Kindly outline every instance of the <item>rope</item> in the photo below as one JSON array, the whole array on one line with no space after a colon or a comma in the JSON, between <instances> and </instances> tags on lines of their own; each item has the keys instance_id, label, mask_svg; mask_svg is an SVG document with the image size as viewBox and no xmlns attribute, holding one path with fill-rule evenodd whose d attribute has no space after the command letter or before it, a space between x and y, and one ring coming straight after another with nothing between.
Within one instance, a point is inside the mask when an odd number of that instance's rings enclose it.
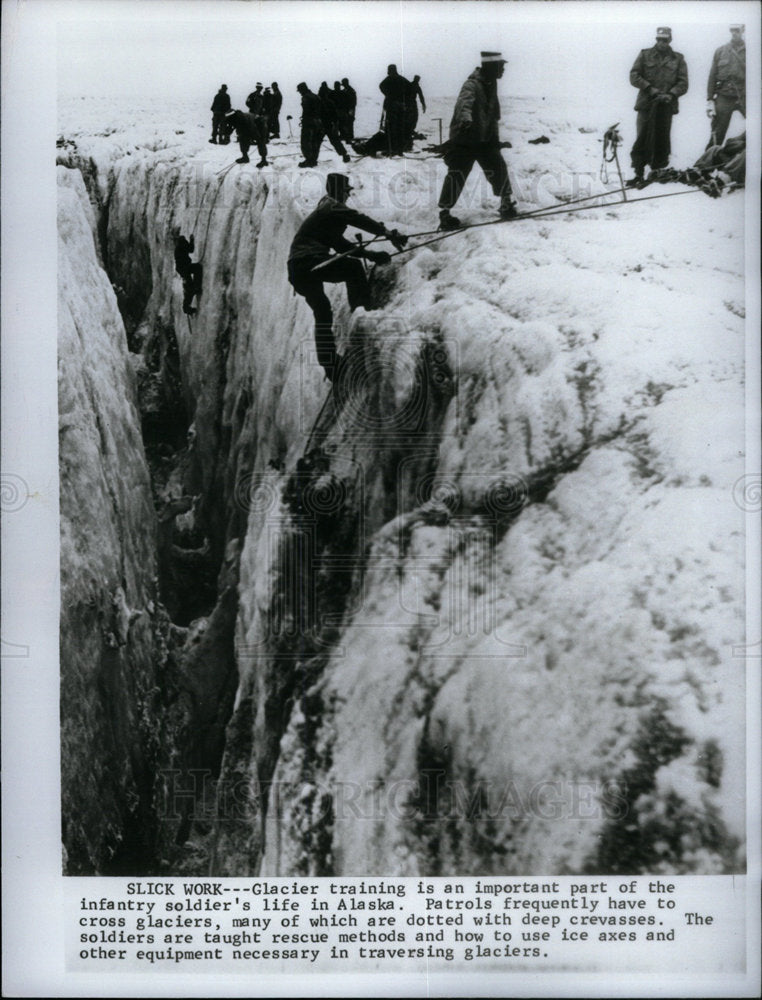
<instances>
[{"instance_id":1,"label":"rope","mask_svg":"<svg viewBox=\"0 0 762 1000\"><path fill-rule=\"evenodd\" d=\"M471 229L500 224L511 223L536 218L544 218L560 214L570 214L596 207L613 207L625 204L630 205L641 202L696 193L700 189L694 188L688 191L673 192L641 198L611 202L598 206L587 206L581 205L571 208L566 207L539 209L532 212L519 215L512 219L496 219L464 226L454 230L446 232L427 240L391 254L392 258L399 255L448 238L459 234ZM606 195L596 195L591 198L598 198ZM587 201L592 199L586 198L579 201Z\"/></svg>"},{"instance_id":2,"label":"rope","mask_svg":"<svg viewBox=\"0 0 762 1000\"><path fill-rule=\"evenodd\" d=\"M212 212L218 196L221 189L224 184L224 179L229 171L236 163L232 163L225 168L219 174L221 178L216 190L209 210L204 237L202 252L198 262L203 263L205 252ZM201 205L199 208L199 215L201 210ZM202 202L203 205L203 197Z\"/></svg>"},{"instance_id":3,"label":"rope","mask_svg":"<svg viewBox=\"0 0 762 1000\"><path fill-rule=\"evenodd\" d=\"M385 237L378 235L367 241L363 241L358 233L356 237L358 245L350 250L344 252L340 254L333 255L327 260L322 262L311 269L311 273L316 273L335 261L350 256L355 255L360 250L362 250L381 239L385 239Z\"/></svg>"},{"instance_id":4,"label":"rope","mask_svg":"<svg viewBox=\"0 0 762 1000\"><path fill-rule=\"evenodd\" d=\"M304 451L306 455L311 449L312 442L316 431L322 417L327 406L334 396L334 388L332 386L317 415L310 431Z\"/></svg>"}]
</instances>

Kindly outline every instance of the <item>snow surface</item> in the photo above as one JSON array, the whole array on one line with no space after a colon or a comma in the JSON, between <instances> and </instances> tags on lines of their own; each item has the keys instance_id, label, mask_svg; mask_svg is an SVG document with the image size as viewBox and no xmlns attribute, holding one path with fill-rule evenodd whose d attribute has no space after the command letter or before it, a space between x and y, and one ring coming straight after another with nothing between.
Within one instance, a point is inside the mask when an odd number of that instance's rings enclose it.
<instances>
[{"instance_id":1,"label":"snow surface","mask_svg":"<svg viewBox=\"0 0 762 1000\"><path fill-rule=\"evenodd\" d=\"M743 662L731 653L744 637L744 524L732 488L744 471L744 195L739 192L715 201L696 191L675 197L474 229L396 259L382 310L349 314L343 289L331 289L342 346L361 343L379 395L362 388L328 434L332 473L349 509L365 513L350 595L337 610L341 632L319 675L288 710L271 780L301 792L269 804L261 870L267 873L543 873L618 869L604 845L618 842L604 805L606 782L630 787L621 870L739 871L744 827ZM89 195L107 199L111 281L147 288L143 324L170 326L177 334L184 391L193 404L196 441L206 469L220 448L215 420L229 423L245 389L248 406L226 460L240 477L243 450L255 455L246 475L275 498L266 506L253 491L240 568L237 638L241 654L235 748L225 756L228 773L263 766L268 701L277 667L267 635L278 584L277 550L295 530L282 495L327 389L312 354L312 314L285 282L285 261L292 234L320 196L326 170L346 169L326 143L318 171L298 171L296 141L273 142L271 167L232 166L238 148L207 145L208 128L191 108L122 108L85 98L60 108L61 160L94 180ZM514 143L506 157L521 210L616 188L613 164L607 186L598 177L603 123L571 106L560 112L525 99L503 101L503 135ZM444 166L437 157L416 153L401 160L361 159L349 164L355 206L405 232L433 231ZM416 404L415 364L431 346L445 351L457 391L441 414L435 451L396 452L383 434L396 411ZM518 795L520 806L470 817L440 800L421 806L421 781L440 766L452 789ZM171 232L193 232L206 270L198 317L187 323L171 255ZM496 201L477 166L455 211L467 222L494 219ZM563 802L563 820L527 803L546 782ZM218 870L232 873L255 863L227 837ZM594 808L582 815L569 802L581 783L591 783ZM379 106L363 101L357 134L374 132ZM701 152L705 123L696 121L692 154L674 164L687 167ZM424 128L439 114L448 122L451 99L432 100ZM220 331L230 331L230 349L221 368L216 353ZM381 420L381 434L364 433L362 415ZM671 185L651 187L638 196L686 192ZM244 722L240 705L255 702L254 725ZM552 141L535 147L526 141L543 133ZM330 843L315 847L319 827Z\"/></svg>"}]
</instances>

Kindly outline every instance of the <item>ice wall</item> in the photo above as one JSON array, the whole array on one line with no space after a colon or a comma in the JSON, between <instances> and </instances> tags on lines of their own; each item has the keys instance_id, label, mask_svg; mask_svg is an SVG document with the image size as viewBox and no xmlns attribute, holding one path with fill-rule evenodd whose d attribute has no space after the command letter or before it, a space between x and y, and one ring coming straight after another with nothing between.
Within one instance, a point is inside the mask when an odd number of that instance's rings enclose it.
<instances>
[{"instance_id":1,"label":"ice wall","mask_svg":"<svg viewBox=\"0 0 762 1000\"><path fill-rule=\"evenodd\" d=\"M158 518L157 556L124 551L144 572L156 558L165 603L177 631L182 723L169 728L184 788L195 787L199 799L178 838L203 838L216 874L737 871L743 826L743 661L732 658L743 637L743 516L731 492L742 471L743 248L742 195L714 203L702 196L475 231L418 252L376 278L376 311L348 316L343 291L333 291L342 348L352 356L352 378L335 411L329 406L320 426L326 433L306 457L308 435L328 390L312 353L311 314L286 283L285 260L295 227L321 194L319 175L298 173L291 161L223 171L171 151L99 146L100 250L125 317ZM439 162L365 162L353 166L356 205L408 231L430 229ZM193 232L204 269L199 314L183 316L181 282L173 272L172 231ZM530 186L543 152L523 159L524 203L546 198ZM220 774L209 788L186 784L189 771ZM152 525L144 496L131 516ZM124 385L104 367L102 377L112 388Z\"/></svg>"},{"instance_id":2,"label":"ice wall","mask_svg":"<svg viewBox=\"0 0 762 1000\"><path fill-rule=\"evenodd\" d=\"M128 356L124 328L111 285L97 260L94 239L95 218L80 173L59 166L58 263L59 287L59 451L61 512L61 712L63 837L71 874L103 870L119 850L128 829L150 842L155 821L151 805L160 723L156 709L157 664L155 654L154 620L156 609L156 524L136 405L135 382Z\"/></svg>"}]
</instances>

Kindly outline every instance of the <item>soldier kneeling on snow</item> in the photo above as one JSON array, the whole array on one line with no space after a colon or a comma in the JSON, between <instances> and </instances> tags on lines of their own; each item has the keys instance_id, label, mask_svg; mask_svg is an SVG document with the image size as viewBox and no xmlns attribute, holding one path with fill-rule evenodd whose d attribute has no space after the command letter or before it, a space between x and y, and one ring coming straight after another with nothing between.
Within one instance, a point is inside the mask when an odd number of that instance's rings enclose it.
<instances>
[{"instance_id":1,"label":"soldier kneeling on snow","mask_svg":"<svg viewBox=\"0 0 762 1000\"><path fill-rule=\"evenodd\" d=\"M230 111L225 117L227 124L235 129L237 133L241 157L236 160L237 163L249 163L248 150L252 144L256 144L261 159L256 165L258 169L267 166L267 125L266 120L262 115L243 112L239 110Z\"/></svg>"}]
</instances>

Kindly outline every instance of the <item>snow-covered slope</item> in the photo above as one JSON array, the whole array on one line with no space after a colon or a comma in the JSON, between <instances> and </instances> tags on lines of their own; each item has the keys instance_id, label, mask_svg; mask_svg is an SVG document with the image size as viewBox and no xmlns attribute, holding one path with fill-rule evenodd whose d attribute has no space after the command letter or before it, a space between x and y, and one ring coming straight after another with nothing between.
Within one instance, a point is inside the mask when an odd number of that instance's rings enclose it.
<instances>
[{"instance_id":1,"label":"snow-covered slope","mask_svg":"<svg viewBox=\"0 0 762 1000\"><path fill-rule=\"evenodd\" d=\"M232 166L237 148L206 145L206 129L179 108L170 123L138 112L108 121L102 109L80 101L62 113L59 161L84 175L98 219L101 258L117 292L135 365L145 441L161 525L157 559L163 601L184 635L183 683L192 694L186 722L162 751L219 777L213 811L206 788L195 825L187 843L207 834L217 874L738 871L743 825L743 671L731 648L743 639L743 514L732 502L732 486L743 472L743 194L712 201L701 193L473 230L403 256L376 278L377 310L349 315L343 290L332 289L341 347L353 357L351 384L317 454L300 461L328 387L314 358L311 313L286 282L285 260L294 230L320 196L325 172L343 166L331 151L317 171L298 171L296 143L273 144L271 167ZM522 209L601 189L595 122L558 116L521 100L505 107L509 165ZM434 229L443 162L420 154L400 160L358 160L349 165L357 207L408 233ZM185 318L171 251L175 231L194 233L204 275L198 315ZM490 219L496 204L477 167L457 208L470 222ZM92 375L112 387L121 385L104 363ZM445 100L431 102L430 115L448 115ZM99 337L100 306L91 312L92 337ZM367 103L367 133L378 111ZM130 516L152 520L139 504ZM79 295L64 282L63 301Z\"/></svg>"}]
</instances>

